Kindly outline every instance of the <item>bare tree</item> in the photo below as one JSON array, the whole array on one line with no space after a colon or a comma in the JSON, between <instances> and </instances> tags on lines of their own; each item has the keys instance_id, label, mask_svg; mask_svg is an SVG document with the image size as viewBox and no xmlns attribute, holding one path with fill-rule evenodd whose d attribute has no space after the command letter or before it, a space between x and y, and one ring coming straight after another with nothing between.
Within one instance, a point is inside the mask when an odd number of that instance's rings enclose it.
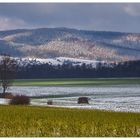
<instances>
[{"instance_id":1,"label":"bare tree","mask_svg":"<svg viewBox=\"0 0 140 140\"><path fill-rule=\"evenodd\" d=\"M17 64L16 60L9 56L10 55L5 55L5 54L1 56L0 59L0 77L1 85L3 90L3 94L4 94L9 86L11 86L14 80L16 72Z\"/></svg>"}]
</instances>

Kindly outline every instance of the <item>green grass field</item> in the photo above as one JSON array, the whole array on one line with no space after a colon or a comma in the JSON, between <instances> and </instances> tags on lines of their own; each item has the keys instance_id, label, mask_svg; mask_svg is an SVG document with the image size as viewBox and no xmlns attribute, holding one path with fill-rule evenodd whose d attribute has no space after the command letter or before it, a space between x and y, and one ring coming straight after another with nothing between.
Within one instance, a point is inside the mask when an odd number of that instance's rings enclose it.
<instances>
[{"instance_id":1,"label":"green grass field","mask_svg":"<svg viewBox=\"0 0 140 140\"><path fill-rule=\"evenodd\" d=\"M99 137L99 136L103 137L107 136L112 137L136 137L140 136L140 113L130 113L112 112L93 110L70 109L48 107L18 106L0 106L0 136L3 137L3 136L8 137L42 137Z\"/></svg>"},{"instance_id":2,"label":"green grass field","mask_svg":"<svg viewBox=\"0 0 140 140\"><path fill-rule=\"evenodd\" d=\"M98 78L100 79L96 78L83 78L79 79L48 79L42 80L44 79L26 80L15 80L14 85L19 86L91 86L110 85L131 84L140 84L140 78Z\"/></svg>"}]
</instances>

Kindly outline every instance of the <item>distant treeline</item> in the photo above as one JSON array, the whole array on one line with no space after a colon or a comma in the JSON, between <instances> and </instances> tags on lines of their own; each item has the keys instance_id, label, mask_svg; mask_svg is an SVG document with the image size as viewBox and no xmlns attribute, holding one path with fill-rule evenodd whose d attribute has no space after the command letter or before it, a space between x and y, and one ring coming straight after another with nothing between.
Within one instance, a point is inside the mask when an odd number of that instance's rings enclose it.
<instances>
[{"instance_id":1,"label":"distant treeline","mask_svg":"<svg viewBox=\"0 0 140 140\"><path fill-rule=\"evenodd\" d=\"M82 64L84 65L78 66L74 66L71 64L66 64L55 66L47 64L35 65L29 65L25 67L20 67L22 68L18 69L17 76L17 78L22 79L34 79L53 78L94 78L107 77L105 78L114 77L140 77L140 60L136 61L133 61L121 62L117 64L112 64L109 66L98 63L96 68L94 68L90 65Z\"/></svg>"}]
</instances>

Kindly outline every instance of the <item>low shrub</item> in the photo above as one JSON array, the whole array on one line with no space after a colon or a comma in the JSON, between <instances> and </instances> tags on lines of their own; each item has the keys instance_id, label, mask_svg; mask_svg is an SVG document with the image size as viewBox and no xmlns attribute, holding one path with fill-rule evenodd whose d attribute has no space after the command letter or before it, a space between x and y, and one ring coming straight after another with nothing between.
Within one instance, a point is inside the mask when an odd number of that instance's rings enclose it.
<instances>
[{"instance_id":1,"label":"low shrub","mask_svg":"<svg viewBox=\"0 0 140 140\"><path fill-rule=\"evenodd\" d=\"M11 99L15 96L11 93L6 93L4 98L9 99Z\"/></svg>"},{"instance_id":2,"label":"low shrub","mask_svg":"<svg viewBox=\"0 0 140 140\"><path fill-rule=\"evenodd\" d=\"M89 104L89 98L87 97L79 97L78 100L78 104Z\"/></svg>"},{"instance_id":3,"label":"low shrub","mask_svg":"<svg viewBox=\"0 0 140 140\"><path fill-rule=\"evenodd\" d=\"M3 93L5 94L1 93L0 96L0 98L12 99L14 96L12 93Z\"/></svg>"},{"instance_id":4,"label":"low shrub","mask_svg":"<svg viewBox=\"0 0 140 140\"><path fill-rule=\"evenodd\" d=\"M52 105L53 103L53 101L52 100L48 100L47 103L48 105Z\"/></svg>"},{"instance_id":5,"label":"low shrub","mask_svg":"<svg viewBox=\"0 0 140 140\"><path fill-rule=\"evenodd\" d=\"M30 98L28 96L22 95L17 95L15 96L10 100L9 104L12 105L29 105L30 103Z\"/></svg>"}]
</instances>

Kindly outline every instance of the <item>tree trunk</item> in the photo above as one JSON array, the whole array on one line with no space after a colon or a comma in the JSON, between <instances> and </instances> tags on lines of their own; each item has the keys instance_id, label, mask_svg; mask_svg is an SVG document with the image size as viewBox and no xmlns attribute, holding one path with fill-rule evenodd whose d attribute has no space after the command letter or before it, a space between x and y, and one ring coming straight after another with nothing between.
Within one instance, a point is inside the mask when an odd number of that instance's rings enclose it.
<instances>
[{"instance_id":1,"label":"tree trunk","mask_svg":"<svg viewBox=\"0 0 140 140\"><path fill-rule=\"evenodd\" d=\"M3 93L4 95L6 91L6 87L3 87Z\"/></svg>"}]
</instances>

